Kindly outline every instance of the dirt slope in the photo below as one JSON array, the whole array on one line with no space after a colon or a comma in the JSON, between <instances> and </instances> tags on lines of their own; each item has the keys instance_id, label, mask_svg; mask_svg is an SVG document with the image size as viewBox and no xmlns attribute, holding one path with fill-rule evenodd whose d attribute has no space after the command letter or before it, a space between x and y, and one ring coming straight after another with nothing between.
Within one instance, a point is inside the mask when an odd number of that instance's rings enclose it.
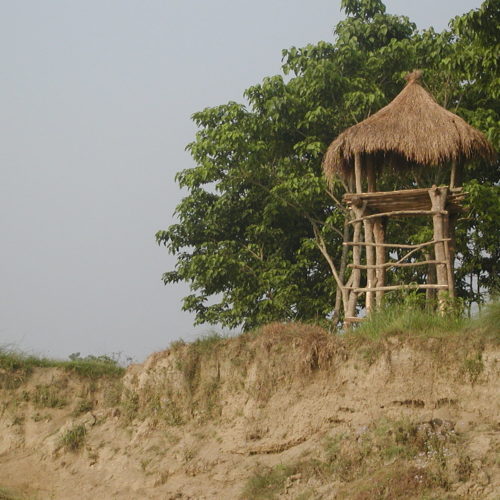
<instances>
[{"instance_id":1,"label":"dirt slope","mask_svg":"<svg viewBox=\"0 0 500 500\"><path fill-rule=\"evenodd\" d=\"M131 366L123 379L88 380L59 369L38 368L28 378L4 371L0 373L0 486L14 490L20 497L43 499L256 499L260 498L327 499L417 498L500 499L499 453L500 449L499 346L477 338L414 339L399 337L358 345L332 336L316 327L271 325L261 332L230 339L209 338L190 345L179 343L166 351L154 354L143 364Z\"/></svg>"}]
</instances>

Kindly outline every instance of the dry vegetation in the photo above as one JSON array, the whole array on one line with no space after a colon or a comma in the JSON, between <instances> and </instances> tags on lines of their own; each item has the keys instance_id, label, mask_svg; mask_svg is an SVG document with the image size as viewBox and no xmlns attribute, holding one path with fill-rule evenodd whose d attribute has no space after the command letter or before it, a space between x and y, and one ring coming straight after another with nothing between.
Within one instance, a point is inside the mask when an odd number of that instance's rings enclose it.
<instances>
[{"instance_id":1,"label":"dry vegetation","mask_svg":"<svg viewBox=\"0 0 500 500\"><path fill-rule=\"evenodd\" d=\"M259 499L392 499L407 498L452 499L497 498L500 479L498 472L499 432L498 361L500 350L500 308L496 304L474 322L431 316L419 309L385 310L355 331L340 336L314 325L273 324L231 339L212 334L193 343L176 342L166 351L154 354L143 364L129 367L123 377L118 367L79 368L4 352L0 358L0 483L20 493L0 489L0 498L76 499L105 498L199 499L224 498Z\"/></svg>"}]
</instances>

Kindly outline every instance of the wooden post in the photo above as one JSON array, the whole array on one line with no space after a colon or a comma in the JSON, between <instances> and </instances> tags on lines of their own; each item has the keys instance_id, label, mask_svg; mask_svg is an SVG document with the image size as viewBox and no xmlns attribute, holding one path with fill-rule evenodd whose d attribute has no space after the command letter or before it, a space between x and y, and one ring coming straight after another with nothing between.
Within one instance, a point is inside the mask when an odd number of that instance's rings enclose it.
<instances>
[{"instance_id":1,"label":"wooden post","mask_svg":"<svg viewBox=\"0 0 500 500\"><path fill-rule=\"evenodd\" d=\"M440 262L449 261L449 255L447 256L445 241L441 241L448 236L445 232L444 217L443 213L446 203L448 187L439 187L433 186L429 191L432 209L436 213L432 216L433 222L435 256L436 260ZM436 265L437 285L445 285L449 290L449 266L441 263ZM440 312L443 313L445 308L445 296L446 292L439 288L438 295L438 307Z\"/></svg>"},{"instance_id":2,"label":"wooden post","mask_svg":"<svg viewBox=\"0 0 500 500\"><path fill-rule=\"evenodd\" d=\"M378 218L374 220L373 228L375 243L379 244L383 244L385 239L385 230L382 218ZM376 264L382 266L386 261L386 249L382 246L375 246ZM380 287L385 285L386 270L384 267L376 268L376 286ZM384 291L380 290L376 292L376 305L379 309L383 304Z\"/></svg>"},{"instance_id":3,"label":"wooden post","mask_svg":"<svg viewBox=\"0 0 500 500\"><path fill-rule=\"evenodd\" d=\"M347 317L355 317L358 293L354 291L350 291L346 314ZM354 288L360 288L361 270L358 268L353 268L351 276L351 286ZM352 250L353 258L353 264L358 266L361 262L361 251L362 247L358 245L354 245ZM360 242L362 223L357 221L354 225L353 238L353 242L356 243ZM363 216L365 206L357 207L353 205L352 210L354 217L358 218Z\"/></svg>"},{"instance_id":4,"label":"wooden post","mask_svg":"<svg viewBox=\"0 0 500 500\"><path fill-rule=\"evenodd\" d=\"M457 160L453 158L451 165L450 179L450 183L449 188L452 189L454 188L457 182Z\"/></svg>"},{"instance_id":5,"label":"wooden post","mask_svg":"<svg viewBox=\"0 0 500 500\"><path fill-rule=\"evenodd\" d=\"M450 247L450 241L448 241L450 236L450 218L448 214L443 216L443 228L444 236L447 241L444 241L444 247L446 260L447 262L446 267L447 273L448 289L450 298L454 298L455 294L454 285L454 277L453 268L452 253Z\"/></svg>"},{"instance_id":6,"label":"wooden post","mask_svg":"<svg viewBox=\"0 0 500 500\"><path fill-rule=\"evenodd\" d=\"M366 164L367 180L367 192L376 192L376 182L373 159L372 155L368 155L365 160ZM374 243L374 224L372 220L363 220L365 238L365 242L370 243ZM375 247L368 245L365 250L366 254L366 264L372 267L375 263ZM367 289L376 286L376 271L372 268L368 268L367 273ZM368 313L372 311L374 303L374 292L367 292L365 299L365 306Z\"/></svg>"},{"instance_id":7,"label":"wooden post","mask_svg":"<svg viewBox=\"0 0 500 500\"><path fill-rule=\"evenodd\" d=\"M355 153L355 177L356 193L361 193L363 192L362 185L362 173L361 154L359 153Z\"/></svg>"},{"instance_id":8,"label":"wooden post","mask_svg":"<svg viewBox=\"0 0 500 500\"><path fill-rule=\"evenodd\" d=\"M456 249L455 232L455 228L458 217L457 213L451 213L446 219L446 237L450 239L447 245L447 255L449 263L448 265L449 279L449 289L451 298L455 296L454 269L454 265ZM454 159L451 164L450 185L450 190L461 184L460 181L459 175L462 169L459 169L458 160Z\"/></svg>"},{"instance_id":9,"label":"wooden post","mask_svg":"<svg viewBox=\"0 0 500 500\"><path fill-rule=\"evenodd\" d=\"M454 265L456 252L456 233L455 233L458 214L456 213L450 213L448 221L448 237L450 240L448 245L449 251L450 266L451 270L452 278L452 283L451 283L453 290L452 294L455 295L454 269Z\"/></svg>"},{"instance_id":10,"label":"wooden post","mask_svg":"<svg viewBox=\"0 0 500 500\"><path fill-rule=\"evenodd\" d=\"M360 153L355 153L355 167L354 171L355 175L355 179L356 193L362 193L362 170L361 157ZM358 294L352 290L349 294L349 298L346 310L346 317L354 317L356 310L357 300ZM359 288L361 276L361 269L353 269L351 276L352 286L355 288ZM361 235L361 231L362 223L357 221L354 225L353 238L353 243L359 243ZM353 263L359 265L361 262L361 247L355 245L353 248ZM363 216L364 212L364 207L353 203L352 212L355 218L359 218Z\"/></svg>"},{"instance_id":11,"label":"wooden post","mask_svg":"<svg viewBox=\"0 0 500 500\"><path fill-rule=\"evenodd\" d=\"M373 243L373 224L372 220L365 220L363 221L365 237L365 242L369 243ZM366 264L369 266L373 266L375 263L375 248L372 246L368 246L365 248L366 256ZM367 288L371 288L375 286L375 282L376 270L373 268L367 268ZM365 306L368 313L372 311L374 302L374 292L367 292L365 299Z\"/></svg>"}]
</instances>

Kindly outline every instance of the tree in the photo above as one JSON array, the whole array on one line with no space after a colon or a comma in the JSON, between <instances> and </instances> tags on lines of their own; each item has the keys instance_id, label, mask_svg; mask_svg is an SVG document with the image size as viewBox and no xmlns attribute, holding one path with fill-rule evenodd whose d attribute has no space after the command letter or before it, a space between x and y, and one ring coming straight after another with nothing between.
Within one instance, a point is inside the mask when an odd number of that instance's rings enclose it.
<instances>
[{"instance_id":1,"label":"tree","mask_svg":"<svg viewBox=\"0 0 500 500\"><path fill-rule=\"evenodd\" d=\"M340 202L345 186L339 181L328 187L322 175L321 160L328 143L344 129L361 120L390 101L401 89L403 75L416 67L425 69L426 83L439 101L466 118L498 141L498 98L490 95L497 73L487 49L494 35L481 19L498 16L494 2L484 2L480 15L470 14L454 20L449 31L437 34L431 29L419 33L407 17L388 15L381 0L345 0L341 3L348 17L335 27L335 40L283 51L283 71L289 80L280 75L268 78L244 92L248 105L231 102L196 113L193 118L199 129L194 141L187 146L197 166L178 173L176 180L188 193L175 210L179 222L156 234L157 241L178 257L175 270L163 274L164 283L188 281L193 292L184 299L183 309L196 313L196 322L248 328L274 320L318 320L341 314L341 297L337 292L339 282L345 280L346 250L342 243L348 236L344 209ZM487 241L481 224L499 208L495 206L471 206L469 218L461 222L460 231L474 236L474 245L459 248L462 266L461 285L465 282L475 258L494 257L495 241ZM482 189L495 190L499 169L474 164L464 180L480 178L480 189L468 184L473 196ZM497 259L488 263L488 270L479 278L484 290L493 289ZM411 240L419 237L420 227L404 226L397 228ZM463 78L480 66L485 72L480 82ZM397 180L388 177L384 181L389 189ZM471 295L466 286L460 286L460 294ZM496 212L489 227L498 222ZM479 97L485 108L476 108ZM472 39L475 49L468 48Z\"/></svg>"}]
</instances>

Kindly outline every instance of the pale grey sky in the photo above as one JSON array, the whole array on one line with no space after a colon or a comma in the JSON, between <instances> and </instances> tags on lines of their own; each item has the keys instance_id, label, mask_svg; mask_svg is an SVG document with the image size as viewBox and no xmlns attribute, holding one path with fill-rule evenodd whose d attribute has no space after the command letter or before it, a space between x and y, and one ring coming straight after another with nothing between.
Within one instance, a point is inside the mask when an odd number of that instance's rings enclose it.
<instances>
[{"instance_id":1,"label":"pale grey sky","mask_svg":"<svg viewBox=\"0 0 500 500\"><path fill-rule=\"evenodd\" d=\"M193 139L195 129L189 118L194 111L233 100L242 100L243 90L267 76L280 73L281 49L332 39L332 29L342 17L339 0L255 0L249 3L238 0L0 0L0 345L12 345L29 352L63 358L78 350L82 355L121 352L139 360L179 338L192 339L211 327L192 328L193 318L180 310L187 286L163 286L161 273L173 267L175 260L155 244L154 233L172 223L172 214L182 195L174 181L175 172L193 165L183 147ZM480 0L386 0L388 12L409 16L421 28L444 29L451 17L480 6Z\"/></svg>"}]
</instances>

